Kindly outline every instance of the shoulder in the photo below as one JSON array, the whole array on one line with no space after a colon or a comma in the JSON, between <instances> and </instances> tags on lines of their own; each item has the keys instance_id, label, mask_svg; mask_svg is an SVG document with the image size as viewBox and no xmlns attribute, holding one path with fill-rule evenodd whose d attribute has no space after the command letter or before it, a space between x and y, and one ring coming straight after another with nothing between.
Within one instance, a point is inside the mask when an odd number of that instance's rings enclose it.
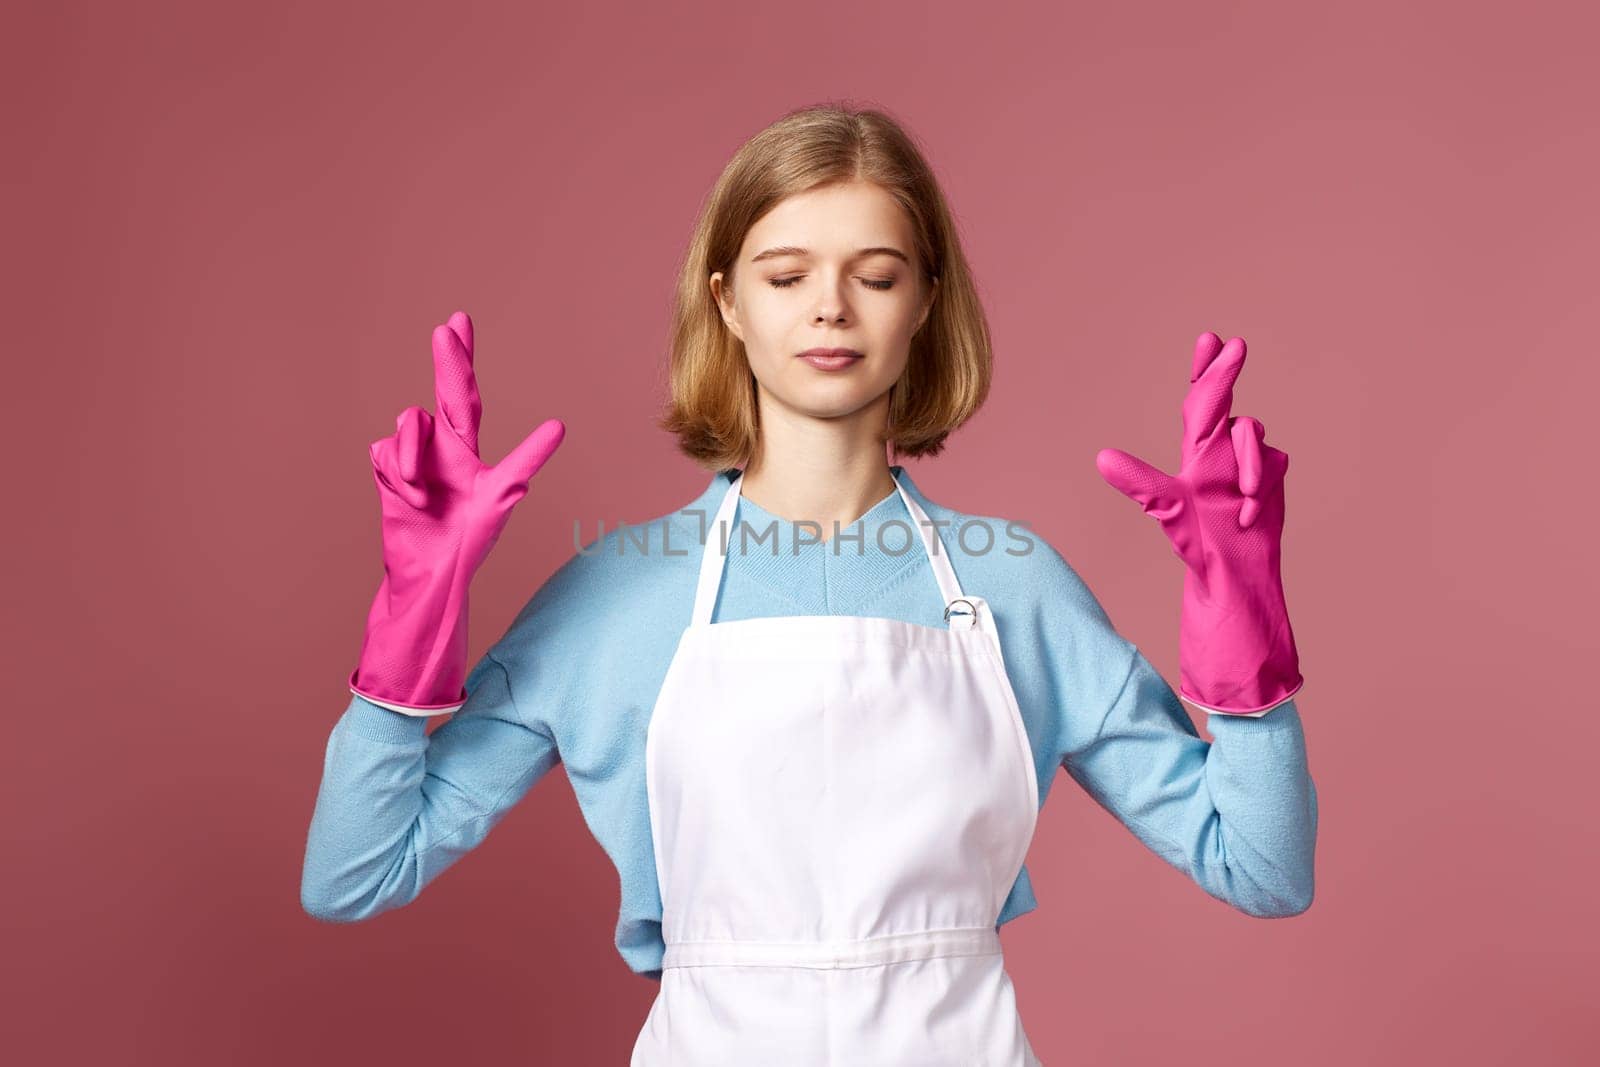
<instances>
[{"instance_id":1,"label":"shoulder","mask_svg":"<svg viewBox=\"0 0 1600 1067\"><path fill-rule=\"evenodd\" d=\"M512 632L559 619L562 627L654 617L680 609L688 611L683 595L699 572L699 534L693 519L674 511L639 523L621 523L583 545L550 575L517 614L510 628Z\"/></svg>"},{"instance_id":2,"label":"shoulder","mask_svg":"<svg viewBox=\"0 0 1600 1067\"><path fill-rule=\"evenodd\" d=\"M984 597L995 614L1007 665L1042 773L1064 756L1091 742L1129 675L1137 648L1116 630L1107 611L1084 578L1057 547L1022 520L926 507L930 520L949 519L953 531L965 524L975 526L966 538L947 534L953 565L963 589ZM980 525L995 534L995 549L980 551L987 535L977 530Z\"/></svg>"},{"instance_id":3,"label":"shoulder","mask_svg":"<svg viewBox=\"0 0 1600 1067\"><path fill-rule=\"evenodd\" d=\"M620 626L667 621L676 614L687 615L700 560L700 526L692 509L680 509L639 522L618 522L580 546L535 591L513 620L505 639L510 644L524 645L523 635L534 628L584 633L595 638Z\"/></svg>"},{"instance_id":4,"label":"shoulder","mask_svg":"<svg viewBox=\"0 0 1600 1067\"><path fill-rule=\"evenodd\" d=\"M583 544L551 573L523 605L504 634L489 648L489 656L504 667L519 708L553 732L569 765L585 761L592 745L605 746L615 741L616 711L644 704L663 674L677 639L690 619L699 560L694 519L672 514L612 528Z\"/></svg>"},{"instance_id":5,"label":"shoulder","mask_svg":"<svg viewBox=\"0 0 1600 1067\"><path fill-rule=\"evenodd\" d=\"M1106 612L1085 581L1060 550L1022 518L967 512L931 501L922 502L951 555L952 564L962 585L1012 614L1033 609L1072 613L1099 624L1110 625Z\"/></svg>"}]
</instances>

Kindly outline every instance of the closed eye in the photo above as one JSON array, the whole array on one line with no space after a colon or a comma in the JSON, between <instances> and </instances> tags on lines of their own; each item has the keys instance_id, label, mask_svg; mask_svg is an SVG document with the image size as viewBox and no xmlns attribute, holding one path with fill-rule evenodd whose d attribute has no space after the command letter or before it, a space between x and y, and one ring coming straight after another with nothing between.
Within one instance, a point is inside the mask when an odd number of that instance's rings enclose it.
<instances>
[{"instance_id":1,"label":"closed eye","mask_svg":"<svg viewBox=\"0 0 1600 1067\"><path fill-rule=\"evenodd\" d=\"M860 279L867 287L877 290L888 290L895 284L892 279L887 280L869 279L864 278ZM780 288L791 287L805 276L792 276L787 278L777 278L771 279L770 284L775 287Z\"/></svg>"}]
</instances>

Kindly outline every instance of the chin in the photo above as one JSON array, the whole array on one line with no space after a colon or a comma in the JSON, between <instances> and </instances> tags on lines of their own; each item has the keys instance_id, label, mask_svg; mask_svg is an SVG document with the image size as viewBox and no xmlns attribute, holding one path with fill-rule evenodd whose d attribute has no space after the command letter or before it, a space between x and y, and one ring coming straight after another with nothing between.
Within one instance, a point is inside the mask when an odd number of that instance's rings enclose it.
<instances>
[{"instance_id":1,"label":"chin","mask_svg":"<svg viewBox=\"0 0 1600 1067\"><path fill-rule=\"evenodd\" d=\"M808 367L802 367L804 375L781 382L781 389L762 389L788 410L814 418L831 419L853 415L881 401L893 386L893 382L879 383L859 378L852 380L842 376L832 380L819 375Z\"/></svg>"},{"instance_id":2,"label":"chin","mask_svg":"<svg viewBox=\"0 0 1600 1067\"><path fill-rule=\"evenodd\" d=\"M872 397L834 398L825 399L815 397L787 404L792 410L811 417L823 419L834 419L854 415L873 405L879 396Z\"/></svg>"},{"instance_id":3,"label":"chin","mask_svg":"<svg viewBox=\"0 0 1600 1067\"><path fill-rule=\"evenodd\" d=\"M834 417L852 413L870 404L887 390L874 390L868 383L840 381L790 381L782 383L782 389L762 389L768 398L793 411L818 417Z\"/></svg>"}]
</instances>

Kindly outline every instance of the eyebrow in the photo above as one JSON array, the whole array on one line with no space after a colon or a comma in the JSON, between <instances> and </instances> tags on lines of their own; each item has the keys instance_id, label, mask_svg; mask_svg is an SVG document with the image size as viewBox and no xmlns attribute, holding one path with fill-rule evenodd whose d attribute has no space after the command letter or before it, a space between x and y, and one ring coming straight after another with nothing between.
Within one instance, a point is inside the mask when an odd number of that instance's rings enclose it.
<instances>
[{"instance_id":1,"label":"eyebrow","mask_svg":"<svg viewBox=\"0 0 1600 1067\"><path fill-rule=\"evenodd\" d=\"M783 256L809 256L811 251L797 246L778 246L766 249L752 257L751 263ZM910 261L906 254L896 248L888 246L874 246L857 250L853 258L863 258L870 255L885 254L899 259L909 266Z\"/></svg>"}]
</instances>

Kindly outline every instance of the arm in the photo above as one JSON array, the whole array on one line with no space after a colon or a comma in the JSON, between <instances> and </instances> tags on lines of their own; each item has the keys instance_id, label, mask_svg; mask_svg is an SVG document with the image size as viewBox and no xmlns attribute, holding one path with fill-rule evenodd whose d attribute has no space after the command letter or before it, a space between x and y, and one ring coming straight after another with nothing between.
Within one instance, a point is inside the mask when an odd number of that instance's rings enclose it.
<instances>
[{"instance_id":1,"label":"arm","mask_svg":"<svg viewBox=\"0 0 1600 1067\"><path fill-rule=\"evenodd\" d=\"M1118 633L1094 593L1052 546L1040 539L1026 582L1036 600L1031 615L1053 745L1053 758L1076 783L1151 849L1210 894L1248 914L1267 918L1303 913L1312 901L1317 805L1300 718L1293 697L1258 717L1212 714L1207 719L1214 741L1202 740L1178 696L1134 644Z\"/></svg>"},{"instance_id":2,"label":"arm","mask_svg":"<svg viewBox=\"0 0 1600 1067\"><path fill-rule=\"evenodd\" d=\"M430 736L424 718L404 715L355 696L331 733L326 750L323 775L307 839L301 887L301 905L311 916L331 922L355 922L410 903L437 876L481 841L510 808L560 759L549 725L526 717L512 699L509 676L490 650L471 671L465 683L467 702Z\"/></svg>"},{"instance_id":3,"label":"arm","mask_svg":"<svg viewBox=\"0 0 1600 1067\"><path fill-rule=\"evenodd\" d=\"M1126 662L1122 680L1087 699L1093 728L1074 732L1063 748L1063 767L1149 846L1213 895L1254 916L1298 915L1311 905L1317 810L1298 712L1291 698L1304 684L1282 586L1281 557L1287 453L1266 445L1260 420L1230 416L1234 387L1247 355L1242 337L1224 342L1209 330L1196 340L1184 405L1180 470L1174 476L1120 450L1104 449L1095 458L1102 477L1158 520L1185 568L1179 649L1182 697L1208 713L1213 742L1201 741L1177 696L1137 649L1114 633L1104 612L1087 590L1075 590L1089 642L1102 649L1101 663Z\"/></svg>"},{"instance_id":4,"label":"arm","mask_svg":"<svg viewBox=\"0 0 1600 1067\"><path fill-rule=\"evenodd\" d=\"M308 914L331 921L356 921L411 902L430 881L485 837L494 824L558 761L554 730L522 713L511 694L509 673L490 650L469 673L467 648L468 586L534 477L558 447L566 432L560 419L548 419L498 464L486 466L478 452L481 403L474 368L474 331L470 317L458 310L432 336L436 413L411 405L398 416L395 432L368 446L380 506L384 576L369 611L359 662L347 681L354 696L329 738L303 866L300 901ZM430 738L425 721L430 712L455 712ZM529 608L549 600L555 583L547 582ZM540 691L545 707L561 705L560 694Z\"/></svg>"},{"instance_id":5,"label":"arm","mask_svg":"<svg viewBox=\"0 0 1600 1067\"><path fill-rule=\"evenodd\" d=\"M1211 714L1207 722L1215 740L1202 741L1175 693L1139 650L1130 645L1127 675L1087 740L1064 754L1062 764L1069 775L1151 849L1215 897L1254 917L1285 917L1303 913L1312 903L1317 810L1315 787L1308 770L1303 729L1293 698L1260 717Z\"/></svg>"}]
</instances>

